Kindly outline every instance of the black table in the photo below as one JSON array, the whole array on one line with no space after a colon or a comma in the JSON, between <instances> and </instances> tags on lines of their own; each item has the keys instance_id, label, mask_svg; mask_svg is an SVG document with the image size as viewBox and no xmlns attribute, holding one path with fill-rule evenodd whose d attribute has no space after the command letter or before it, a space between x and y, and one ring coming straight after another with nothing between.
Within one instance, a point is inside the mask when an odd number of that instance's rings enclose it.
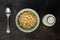
<instances>
[{"instance_id":1,"label":"black table","mask_svg":"<svg viewBox=\"0 0 60 40\"><path fill-rule=\"evenodd\" d=\"M59 23L60 25L60 17L59 19L60 15L59 12L60 14L60 4L58 0L0 0L0 40L53 40L60 39L60 30L59 32L60 28L59 25L60 27ZM16 26L15 22L15 18L18 12L22 9L24 9L25 8L30 8L35 10L35 12L36 10L40 17L40 25L39 26L34 32L30 33L25 33L20 31ZM50 28L46 26L42 23L42 19L45 14L49 14L47 13L53 14L56 18L56 24L54 26L50 27ZM12 33L8 34L5 32L6 28L7 24L6 26L7 22L6 24L7 21L6 20L7 18L5 14L5 9L7 6L8 4L9 6L10 7L12 12L10 13L12 13L10 17L10 26L11 32Z\"/></svg>"}]
</instances>

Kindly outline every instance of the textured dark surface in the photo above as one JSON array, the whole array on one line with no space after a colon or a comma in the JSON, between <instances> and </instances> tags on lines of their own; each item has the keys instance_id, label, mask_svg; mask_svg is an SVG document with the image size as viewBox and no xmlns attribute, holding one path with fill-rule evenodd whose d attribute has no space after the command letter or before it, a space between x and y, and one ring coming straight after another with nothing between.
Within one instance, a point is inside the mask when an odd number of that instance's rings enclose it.
<instances>
[{"instance_id":1,"label":"textured dark surface","mask_svg":"<svg viewBox=\"0 0 60 40\"><path fill-rule=\"evenodd\" d=\"M59 19L60 15L60 4L58 0L0 0L0 40L53 40L60 39L60 30L59 32L60 28L60 24L59 26L60 22L60 17ZM35 32L30 33L26 33L22 32L16 27L15 20L16 15L21 9L25 9L23 8L31 8L37 11L40 17L41 21L39 27L38 26L37 30L33 31ZM56 19L57 20L55 25L51 27L50 28L45 26L44 24L43 26L42 19L45 14L46 14L50 13L54 15L55 15ZM6 28L6 21L5 8L8 6L6 5L11 5L8 7L10 7L12 12L10 13L12 13L10 17L10 26L11 32L12 33L8 34L5 32Z\"/></svg>"}]
</instances>

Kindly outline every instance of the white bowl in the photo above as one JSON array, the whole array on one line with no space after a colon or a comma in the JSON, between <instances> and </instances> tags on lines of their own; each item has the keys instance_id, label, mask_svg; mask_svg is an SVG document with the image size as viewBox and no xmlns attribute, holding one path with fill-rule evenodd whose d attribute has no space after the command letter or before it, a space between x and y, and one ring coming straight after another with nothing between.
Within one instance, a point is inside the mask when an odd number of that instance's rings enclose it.
<instances>
[{"instance_id":1,"label":"white bowl","mask_svg":"<svg viewBox=\"0 0 60 40\"><path fill-rule=\"evenodd\" d=\"M56 19L54 15L51 14L47 14L43 17L42 21L44 25L52 27L50 26L52 26L56 23Z\"/></svg>"},{"instance_id":2,"label":"white bowl","mask_svg":"<svg viewBox=\"0 0 60 40\"><path fill-rule=\"evenodd\" d=\"M26 9L23 9L17 13L15 21L16 23L16 27L17 25L18 29L24 32L32 32L38 28L36 27L38 27L40 22L40 18L38 14L35 10L28 8L24 8ZM18 21L17 23L18 19L17 21L19 15L23 12L25 11L29 11L33 12L36 16L37 18L37 22L35 27L29 30L26 30L22 28L18 25Z\"/></svg>"}]
</instances>

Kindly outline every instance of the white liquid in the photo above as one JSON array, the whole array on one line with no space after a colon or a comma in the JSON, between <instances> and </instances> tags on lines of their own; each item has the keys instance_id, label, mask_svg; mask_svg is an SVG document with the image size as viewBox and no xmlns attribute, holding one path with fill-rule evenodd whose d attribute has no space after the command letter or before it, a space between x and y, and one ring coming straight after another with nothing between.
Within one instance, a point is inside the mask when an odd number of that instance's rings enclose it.
<instances>
[{"instance_id":1,"label":"white liquid","mask_svg":"<svg viewBox=\"0 0 60 40\"><path fill-rule=\"evenodd\" d=\"M50 23L53 23L55 21L54 18L55 17L49 17L47 21Z\"/></svg>"}]
</instances>

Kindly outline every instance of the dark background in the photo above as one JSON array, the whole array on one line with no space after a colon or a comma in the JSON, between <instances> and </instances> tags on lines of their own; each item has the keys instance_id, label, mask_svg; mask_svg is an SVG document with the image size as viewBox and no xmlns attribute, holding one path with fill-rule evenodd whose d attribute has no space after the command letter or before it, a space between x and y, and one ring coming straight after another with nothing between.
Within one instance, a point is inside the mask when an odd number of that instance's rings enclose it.
<instances>
[{"instance_id":1,"label":"dark background","mask_svg":"<svg viewBox=\"0 0 60 40\"><path fill-rule=\"evenodd\" d=\"M60 40L60 4L59 0L0 0L0 40ZM37 11L40 17L40 21L41 19L39 27L38 26L37 30L33 31L35 32L29 33L25 33L20 31L16 26L15 22L15 18L18 12L22 9L24 9L25 8L31 8ZM42 23L42 19L45 14L49 14L49 13L54 15L56 18L56 24L54 26L50 27L50 28L46 26ZM11 9L10 23L10 26L11 32L12 33L8 34L5 32L7 24L6 26L6 22L8 22L6 20L7 18L5 14L5 9L8 5Z\"/></svg>"}]
</instances>

